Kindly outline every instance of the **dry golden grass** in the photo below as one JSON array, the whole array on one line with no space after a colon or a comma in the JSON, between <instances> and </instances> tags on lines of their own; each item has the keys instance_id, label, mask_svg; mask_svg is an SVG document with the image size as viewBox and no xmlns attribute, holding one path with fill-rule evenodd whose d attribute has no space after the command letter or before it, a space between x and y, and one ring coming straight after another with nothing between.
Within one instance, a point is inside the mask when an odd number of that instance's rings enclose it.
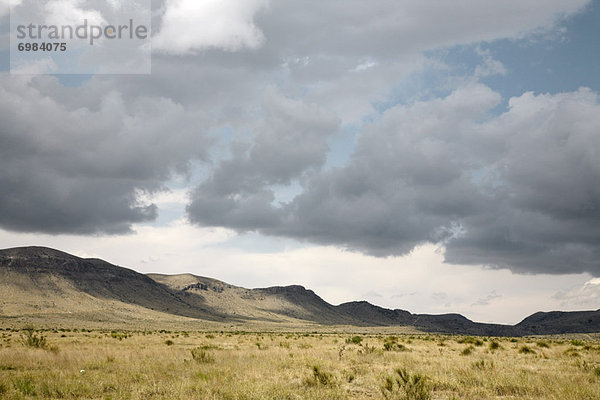
<instances>
[{"instance_id":1,"label":"dry golden grass","mask_svg":"<svg viewBox=\"0 0 600 400\"><path fill-rule=\"evenodd\" d=\"M22 340L23 330L1 330L0 335L0 399L11 399L385 399L546 399L567 400L600 399L600 341L591 338L573 341L565 338L508 339L504 338L467 338L458 336L408 335L395 336L370 334L324 333L169 332L93 331L76 331L55 330L34 333L46 337L44 349L27 346ZM425 386L408 397L396 381L400 367L412 378L424 378ZM392 378L391 391L386 389L386 378ZM351 340L354 335L363 338Z\"/></svg>"}]
</instances>

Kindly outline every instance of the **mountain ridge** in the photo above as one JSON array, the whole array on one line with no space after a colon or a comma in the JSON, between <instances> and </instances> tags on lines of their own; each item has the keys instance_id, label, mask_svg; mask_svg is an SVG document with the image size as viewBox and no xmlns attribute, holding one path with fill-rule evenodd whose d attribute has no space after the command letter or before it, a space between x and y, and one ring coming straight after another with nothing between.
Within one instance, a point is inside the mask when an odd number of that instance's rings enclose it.
<instances>
[{"instance_id":1,"label":"mountain ridge","mask_svg":"<svg viewBox=\"0 0 600 400\"><path fill-rule=\"evenodd\" d=\"M82 258L51 248L32 246L0 250L0 316L31 315L45 315L78 312L85 316L99 313L109 321L114 314L124 321L131 315L137 318L154 318L158 313L196 320L231 323L262 322L272 324L294 324L305 323L325 326L348 325L359 327L413 327L421 331L431 332L494 336L521 336L526 335L600 332L600 310L569 312L559 311L534 313L515 325L488 324L474 322L459 314L416 314L400 309L387 309L362 300L333 305L327 302L311 290L299 285L247 289L211 278L188 274L167 275L163 274L144 274L94 258Z\"/></svg>"}]
</instances>

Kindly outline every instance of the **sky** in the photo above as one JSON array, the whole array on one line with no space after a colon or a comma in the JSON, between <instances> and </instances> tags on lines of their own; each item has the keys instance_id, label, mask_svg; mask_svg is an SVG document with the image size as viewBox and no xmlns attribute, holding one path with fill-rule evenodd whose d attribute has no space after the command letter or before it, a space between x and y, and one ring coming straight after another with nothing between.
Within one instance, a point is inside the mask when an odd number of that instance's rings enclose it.
<instances>
[{"instance_id":1,"label":"sky","mask_svg":"<svg viewBox=\"0 0 600 400\"><path fill-rule=\"evenodd\" d=\"M552 0L460 1L334 0L152 0L152 74L32 75L9 73L8 0L0 1L0 248L41 244L84 257L98 257L140 272L191 273L246 287L301 284L333 304L357 300L418 313L460 313L476 321L514 324L536 311L600 309L600 55L600 0ZM65 7L86 7L83 0L51 0Z\"/></svg>"}]
</instances>

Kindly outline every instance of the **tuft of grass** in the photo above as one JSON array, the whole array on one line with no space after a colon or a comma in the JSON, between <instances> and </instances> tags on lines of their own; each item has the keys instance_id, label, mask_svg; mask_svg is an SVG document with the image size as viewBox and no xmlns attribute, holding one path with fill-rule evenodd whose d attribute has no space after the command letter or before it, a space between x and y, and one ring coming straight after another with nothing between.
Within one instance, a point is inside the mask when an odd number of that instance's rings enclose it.
<instances>
[{"instance_id":1,"label":"tuft of grass","mask_svg":"<svg viewBox=\"0 0 600 400\"><path fill-rule=\"evenodd\" d=\"M570 341L571 345L576 346L584 346L585 344L582 340L574 339Z\"/></svg>"},{"instance_id":2,"label":"tuft of grass","mask_svg":"<svg viewBox=\"0 0 600 400\"><path fill-rule=\"evenodd\" d=\"M165 343L167 346L171 346L174 345L174 341L169 339L165 341Z\"/></svg>"},{"instance_id":3,"label":"tuft of grass","mask_svg":"<svg viewBox=\"0 0 600 400\"><path fill-rule=\"evenodd\" d=\"M548 342L541 340L543 341L540 341L536 342L536 345L541 348L550 348L550 346Z\"/></svg>"},{"instance_id":4,"label":"tuft of grass","mask_svg":"<svg viewBox=\"0 0 600 400\"><path fill-rule=\"evenodd\" d=\"M15 389L25 396L34 396L36 395L35 386L33 382L30 378L26 377L22 378L17 378L14 383Z\"/></svg>"},{"instance_id":5,"label":"tuft of grass","mask_svg":"<svg viewBox=\"0 0 600 400\"><path fill-rule=\"evenodd\" d=\"M490 361L486 362L486 361L482 359L473 363L472 366L474 369L483 370L488 369L492 369L494 368L494 364L493 361Z\"/></svg>"}]
</instances>

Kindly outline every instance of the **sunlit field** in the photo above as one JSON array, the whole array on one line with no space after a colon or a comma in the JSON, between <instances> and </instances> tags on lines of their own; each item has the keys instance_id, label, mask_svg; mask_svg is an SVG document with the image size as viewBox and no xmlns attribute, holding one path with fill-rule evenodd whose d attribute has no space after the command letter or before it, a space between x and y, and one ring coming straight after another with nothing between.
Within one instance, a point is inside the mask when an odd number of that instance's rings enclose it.
<instances>
[{"instance_id":1,"label":"sunlit field","mask_svg":"<svg viewBox=\"0 0 600 400\"><path fill-rule=\"evenodd\" d=\"M0 399L351 399L548 399L565 400L600 399L600 342L597 337L586 336L563 338L481 338L457 336L324 333L170 332L60 330L12 330L0 330Z\"/></svg>"}]
</instances>

